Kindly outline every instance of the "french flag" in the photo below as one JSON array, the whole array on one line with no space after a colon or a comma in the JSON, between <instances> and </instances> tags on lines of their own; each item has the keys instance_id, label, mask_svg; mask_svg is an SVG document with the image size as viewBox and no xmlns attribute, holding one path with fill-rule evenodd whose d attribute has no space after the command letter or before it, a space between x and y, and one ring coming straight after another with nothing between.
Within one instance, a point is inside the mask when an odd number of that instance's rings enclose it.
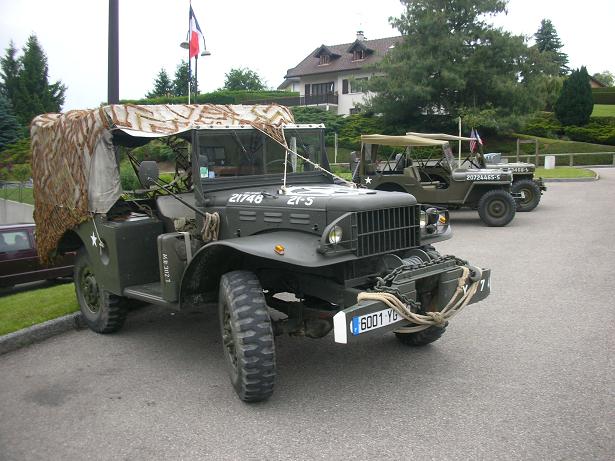
<instances>
[{"instance_id":1,"label":"french flag","mask_svg":"<svg viewBox=\"0 0 615 461\"><path fill-rule=\"evenodd\" d=\"M193 11L192 6L190 6L189 15L189 57L192 58L199 55L200 49L199 40L203 40L203 34L200 28L197 20Z\"/></svg>"}]
</instances>

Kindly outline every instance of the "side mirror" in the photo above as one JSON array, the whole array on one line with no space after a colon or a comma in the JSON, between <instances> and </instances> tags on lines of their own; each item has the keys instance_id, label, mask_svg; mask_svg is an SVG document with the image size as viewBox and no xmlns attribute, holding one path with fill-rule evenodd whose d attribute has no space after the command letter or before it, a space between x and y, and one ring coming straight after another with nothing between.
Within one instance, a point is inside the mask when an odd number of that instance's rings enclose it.
<instances>
[{"instance_id":1,"label":"side mirror","mask_svg":"<svg viewBox=\"0 0 615 461\"><path fill-rule=\"evenodd\" d=\"M154 161L142 161L139 166L138 173L138 178L141 184L144 188L149 189L152 185L156 185L156 182L159 178L159 171L157 163Z\"/></svg>"}]
</instances>

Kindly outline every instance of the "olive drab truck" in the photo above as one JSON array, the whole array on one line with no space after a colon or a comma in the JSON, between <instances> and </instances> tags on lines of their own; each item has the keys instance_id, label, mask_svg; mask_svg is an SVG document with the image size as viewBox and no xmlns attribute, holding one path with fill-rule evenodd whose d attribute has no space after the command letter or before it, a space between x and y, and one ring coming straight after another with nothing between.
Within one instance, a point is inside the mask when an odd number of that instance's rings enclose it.
<instances>
[{"instance_id":1,"label":"olive drab truck","mask_svg":"<svg viewBox=\"0 0 615 461\"><path fill-rule=\"evenodd\" d=\"M76 250L74 281L81 312L89 328L98 333L113 333L121 328L132 302L146 302L178 310L207 299L217 301L222 349L232 384L240 399L250 402L266 399L272 394L276 373L275 336L284 334L323 338L350 345L390 331L405 345L420 346L439 339L452 317L468 304L482 301L490 292L490 271L453 256L440 254L432 244L451 236L447 210L421 206L412 195L364 189L331 174L325 150L323 125L296 125L289 110L281 106L151 105L113 105L90 110L38 116L32 126L35 214L41 252L45 258ZM176 156L174 179L160 177L155 161L137 161L133 150L154 140L165 144ZM129 194L122 192L118 164L127 155L138 175L142 188Z\"/></svg>"}]
</instances>

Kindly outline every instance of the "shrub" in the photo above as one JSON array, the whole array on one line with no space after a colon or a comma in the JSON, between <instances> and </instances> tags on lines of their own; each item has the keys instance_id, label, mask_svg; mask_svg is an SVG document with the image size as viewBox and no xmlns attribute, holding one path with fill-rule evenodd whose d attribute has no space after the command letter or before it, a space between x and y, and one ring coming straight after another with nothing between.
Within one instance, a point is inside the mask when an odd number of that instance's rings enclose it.
<instances>
[{"instance_id":1,"label":"shrub","mask_svg":"<svg viewBox=\"0 0 615 461\"><path fill-rule=\"evenodd\" d=\"M573 71L570 75L564 82L561 93L555 105L555 114L558 120L564 125L584 125L588 123L592 112L594 103L588 74L585 67L581 67L581 69Z\"/></svg>"},{"instance_id":2,"label":"shrub","mask_svg":"<svg viewBox=\"0 0 615 461\"><path fill-rule=\"evenodd\" d=\"M278 91L270 90L256 91L240 90L242 91L220 90L209 93L199 94L195 101L200 104L240 104L246 101L254 101L261 100L266 101L279 98L298 96L298 92ZM165 97L148 98L144 98L136 100L122 100L121 103L126 104L141 104L145 105L160 104L187 104L187 96L163 96ZM191 102L195 102L194 97Z\"/></svg>"}]
</instances>

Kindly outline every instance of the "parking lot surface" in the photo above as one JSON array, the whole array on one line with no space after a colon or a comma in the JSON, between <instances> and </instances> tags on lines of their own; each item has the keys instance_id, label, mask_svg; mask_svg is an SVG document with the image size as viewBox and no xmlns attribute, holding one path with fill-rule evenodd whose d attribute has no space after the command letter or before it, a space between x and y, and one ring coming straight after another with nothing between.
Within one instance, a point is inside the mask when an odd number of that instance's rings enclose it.
<instances>
[{"instance_id":1,"label":"parking lot surface","mask_svg":"<svg viewBox=\"0 0 615 461\"><path fill-rule=\"evenodd\" d=\"M589 183L550 183L539 207L532 213L518 213L514 221L505 228L486 228L473 211L453 212L454 239L437 245L439 250L492 269L492 295L484 302L472 305L454 319L442 339L427 347L412 350L396 341L392 334L375 337L356 346L335 345L331 335L320 340L291 337L277 337L278 376L274 396L265 403L246 405L237 399L226 374L214 308L176 314L150 306L133 313L120 333L105 336L86 331L71 332L0 357L0 460L44 459L79 460L92 459L536 459L613 459L615 455L615 308L615 169L600 169L601 181Z\"/></svg>"}]
</instances>

